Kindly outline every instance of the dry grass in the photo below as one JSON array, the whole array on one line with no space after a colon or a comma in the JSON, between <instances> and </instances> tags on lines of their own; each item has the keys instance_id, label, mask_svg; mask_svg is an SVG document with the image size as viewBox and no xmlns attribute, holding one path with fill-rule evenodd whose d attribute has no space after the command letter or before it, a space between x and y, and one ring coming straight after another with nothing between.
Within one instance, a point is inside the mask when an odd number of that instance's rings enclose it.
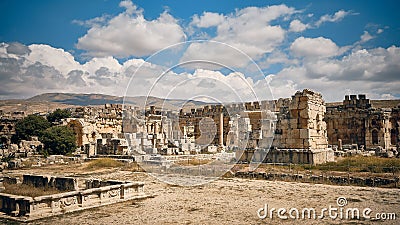
<instances>
[{"instance_id":1,"label":"dry grass","mask_svg":"<svg viewBox=\"0 0 400 225\"><path fill-rule=\"evenodd\" d=\"M131 162L133 163L129 163L123 166L125 167L121 168L126 171L135 172L145 172L145 170L136 162Z\"/></svg>"},{"instance_id":2,"label":"dry grass","mask_svg":"<svg viewBox=\"0 0 400 225\"><path fill-rule=\"evenodd\" d=\"M97 159L89 162L86 166L86 169L95 169L108 168L123 167L124 165L124 163L110 158L100 158L102 159Z\"/></svg>"},{"instance_id":3,"label":"dry grass","mask_svg":"<svg viewBox=\"0 0 400 225\"><path fill-rule=\"evenodd\" d=\"M384 158L373 156L368 157L358 156L354 156L352 157L348 157L341 159L336 162L331 162L315 166L313 167L316 169L328 171L342 171L359 172L382 173L396 173L400 172L400 159L392 158Z\"/></svg>"},{"instance_id":4,"label":"dry grass","mask_svg":"<svg viewBox=\"0 0 400 225\"><path fill-rule=\"evenodd\" d=\"M207 164L212 162L214 160L208 159L202 159L192 158L194 159L190 159L175 161L174 163L175 165L184 166L195 166Z\"/></svg>"},{"instance_id":5,"label":"dry grass","mask_svg":"<svg viewBox=\"0 0 400 225\"><path fill-rule=\"evenodd\" d=\"M56 194L61 192L54 188L38 188L23 184L8 184L4 183L5 188L4 192L9 194L25 196L34 197L48 195Z\"/></svg>"},{"instance_id":6,"label":"dry grass","mask_svg":"<svg viewBox=\"0 0 400 225\"><path fill-rule=\"evenodd\" d=\"M319 174L328 173L332 175L336 174L339 175L343 173L348 173L348 172L362 176L368 176L375 175L384 176L388 175L392 176L395 175L399 175L400 171L400 159L394 158L384 158L372 156L367 157L361 156L353 156L351 157L339 158L337 162L330 162L318 165L302 164L260 164L258 169L270 172L292 173L293 172L308 173ZM246 170L249 166L246 164L240 164L242 165L237 165L231 170L234 172L241 170Z\"/></svg>"}]
</instances>

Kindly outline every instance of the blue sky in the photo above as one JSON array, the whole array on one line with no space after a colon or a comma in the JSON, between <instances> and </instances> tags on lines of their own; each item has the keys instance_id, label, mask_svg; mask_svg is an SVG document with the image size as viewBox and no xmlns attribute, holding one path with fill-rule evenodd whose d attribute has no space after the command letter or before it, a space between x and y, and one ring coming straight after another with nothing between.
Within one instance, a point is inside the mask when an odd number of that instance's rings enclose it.
<instances>
[{"instance_id":1,"label":"blue sky","mask_svg":"<svg viewBox=\"0 0 400 225\"><path fill-rule=\"evenodd\" d=\"M306 36L314 37L322 35L334 39L339 45L347 45L356 41L365 29L374 29L387 26L391 28L382 37L373 41L370 46L388 47L392 45L399 45L400 29L400 16L398 12L399 2L395 0L387 1L364 0L360 1L329 1L325 0L311 1L226 1L214 1L210 0L200 1L153 1L135 1L135 3L145 11L145 19L156 19L167 7L173 16L182 20L187 23L194 14L200 14L205 11L224 13L230 13L237 9L252 6L264 6L284 3L297 9L320 16L341 10L351 11L357 15L343 21L339 24L333 23L317 30L312 30L305 33ZM124 10L118 6L119 1L88 1L72 0L66 1L42 0L38 1L22 0L2 0L0 4L1 13L0 18L1 33L0 42L12 42L16 41L26 44L42 43L72 51L76 51L75 46L77 39L85 34L88 29L71 22L75 20L86 20L106 14L116 15Z\"/></svg>"},{"instance_id":2,"label":"blue sky","mask_svg":"<svg viewBox=\"0 0 400 225\"><path fill-rule=\"evenodd\" d=\"M1 63L0 79L2 80L0 98L22 98L46 92L91 92L119 95L124 95L120 86L128 83L131 75L139 68L139 75L132 79L141 86L128 86L128 95L145 95L149 87L141 84L158 82L160 88L170 90L173 83L185 82L171 97L181 98L189 95L183 89L198 89L208 76L211 88L200 91L195 95L212 92L225 83L236 85L235 93L250 98L244 89L253 89L258 93L264 93L263 87L269 86L274 98L291 96L297 89L310 88L321 92L328 101L340 101L344 94L366 93L372 99L400 98L399 83L399 56L400 18L398 1L326 1L322 0L306 1L107 1L50 0L34 1L2 0L0 4L0 42L3 49L0 53ZM261 69L262 75L249 70L249 62L230 58L232 49L220 49L220 45L211 47L202 42L201 51L193 51L195 44L186 47L179 56L167 57L170 61L162 63L149 61L151 65L140 67L140 63L158 50L176 43L200 39L225 43L250 56ZM240 84L233 83L236 76L229 70L198 65L194 67L178 68L159 80L153 73L161 73L167 65L201 57L205 60L220 60L224 65L231 66L243 76L246 88L240 88ZM219 98L227 93L215 91L212 97ZM182 80L196 77L197 82L186 82ZM161 97L165 91L153 94Z\"/></svg>"}]
</instances>

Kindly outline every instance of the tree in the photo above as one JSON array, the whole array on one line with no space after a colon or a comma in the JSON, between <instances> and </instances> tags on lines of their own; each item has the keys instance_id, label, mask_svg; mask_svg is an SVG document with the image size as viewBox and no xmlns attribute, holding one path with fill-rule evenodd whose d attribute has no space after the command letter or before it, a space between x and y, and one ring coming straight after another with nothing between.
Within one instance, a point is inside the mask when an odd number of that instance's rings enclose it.
<instances>
[{"instance_id":1,"label":"tree","mask_svg":"<svg viewBox=\"0 0 400 225\"><path fill-rule=\"evenodd\" d=\"M18 121L15 126L15 129L16 133L12 138L12 142L14 143L18 143L22 140L28 140L33 136L41 136L42 132L46 129L50 127L51 125L46 119L40 116L36 115L29 115L23 119Z\"/></svg>"},{"instance_id":2,"label":"tree","mask_svg":"<svg viewBox=\"0 0 400 225\"><path fill-rule=\"evenodd\" d=\"M71 112L69 110L65 109L57 109L51 113L50 112L47 116L47 120L52 123L55 122L60 122L61 120L62 119L71 117Z\"/></svg>"},{"instance_id":3,"label":"tree","mask_svg":"<svg viewBox=\"0 0 400 225\"><path fill-rule=\"evenodd\" d=\"M54 126L45 130L40 138L40 140L44 145L43 152L41 153L46 154L50 154L65 155L72 152L76 149L76 139L74 131L69 127L65 126Z\"/></svg>"}]
</instances>

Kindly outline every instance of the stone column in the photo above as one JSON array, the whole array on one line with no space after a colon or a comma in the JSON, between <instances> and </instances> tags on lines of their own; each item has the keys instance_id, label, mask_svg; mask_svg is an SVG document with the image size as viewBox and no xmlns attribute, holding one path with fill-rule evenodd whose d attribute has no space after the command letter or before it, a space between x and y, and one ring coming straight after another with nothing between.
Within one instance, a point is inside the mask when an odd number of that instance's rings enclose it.
<instances>
[{"instance_id":1,"label":"stone column","mask_svg":"<svg viewBox=\"0 0 400 225\"><path fill-rule=\"evenodd\" d=\"M220 129L219 145L222 146L223 146L223 118L224 120L223 116L223 112L221 112L220 115L220 125L219 123L220 128L219 131Z\"/></svg>"},{"instance_id":2,"label":"stone column","mask_svg":"<svg viewBox=\"0 0 400 225\"><path fill-rule=\"evenodd\" d=\"M140 144L140 148L142 152L141 153L145 152L144 151L144 139L143 135L145 134L142 133L141 141Z\"/></svg>"}]
</instances>

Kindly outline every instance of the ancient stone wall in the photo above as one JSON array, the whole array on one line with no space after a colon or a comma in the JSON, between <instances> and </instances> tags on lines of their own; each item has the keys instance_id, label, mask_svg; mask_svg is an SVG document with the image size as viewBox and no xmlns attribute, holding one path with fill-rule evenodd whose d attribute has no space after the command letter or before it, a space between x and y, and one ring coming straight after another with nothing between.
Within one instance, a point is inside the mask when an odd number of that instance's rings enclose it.
<instances>
[{"instance_id":1,"label":"ancient stone wall","mask_svg":"<svg viewBox=\"0 0 400 225\"><path fill-rule=\"evenodd\" d=\"M278 100L277 105L279 109L278 118L273 146L282 149L323 149L327 148L327 141L326 124L323 119L326 111L323 98L321 94L306 89L300 92L299 90L291 99L282 99Z\"/></svg>"},{"instance_id":2,"label":"ancient stone wall","mask_svg":"<svg viewBox=\"0 0 400 225\"><path fill-rule=\"evenodd\" d=\"M15 133L15 124L16 126L17 121L25 117L25 113L24 112L20 112L6 113L0 112L0 149L6 149L10 146L12 137Z\"/></svg>"},{"instance_id":3,"label":"ancient stone wall","mask_svg":"<svg viewBox=\"0 0 400 225\"><path fill-rule=\"evenodd\" d=\"M328 142L332 145L337 145L340 151L342 145L350 145L354 144L358 146L358 148L373 149L380 147L385 149L392 148L396 148L400 141L399 132L399 123L400 119L399 112L399 108L377 109L372 107L368 98L364 95L352 95L344 97L343 104L338 106L328 107L325 119L327 126Z\"/></svg>"},{"instance_id":4,"label":"ancient stone wall","mask_svg":"<svg viewBox=\"0 0 400 225\"><path fill-rule=\"evenodd\" d=\"M206 143L212 145L226 145L227 136L229 132L229 126L230 116L223 105L211 105L205 107L201 109L193 109L189 112L184 112L182 109L179 116L179 124L182 134L185 126L194 126L194 132L193 134L195 142L199 144L204 144ZM206 118L210 118L210 120L203 120Z\"/></svg>"},{"instance_id":5,"label":"ancient stone wall","mask_svg":"<svg viewBox=\"0 0 400 225\"><path fill-rule=\"evenodd\" d=\"M77 145L81 150L89 156L100 154L126 154L127 148L126 142L123 136L122 118L123 112L122 105L118 104L106 104L102 107L80 107L75 109L72 113L72 118L65 119L63 124L73 128L76 135ZM132 113L133 111L129 106L124 110L128 113Z\"/></svg>"},{"instance_id":6,"label":"ancient stone wall","mask_svg":"<svg viewBox=\"0 0 400 225\"><path fill-rule=\"evenodd\" d=\"M266 150L237 150L235 153L236 160L239 162L250 162L277 163L281 163L306 164L310 164L315 165L334 161L334 153L332 149L279 149L276 148L265 151Z\"/></svg>"}]
</instances>

